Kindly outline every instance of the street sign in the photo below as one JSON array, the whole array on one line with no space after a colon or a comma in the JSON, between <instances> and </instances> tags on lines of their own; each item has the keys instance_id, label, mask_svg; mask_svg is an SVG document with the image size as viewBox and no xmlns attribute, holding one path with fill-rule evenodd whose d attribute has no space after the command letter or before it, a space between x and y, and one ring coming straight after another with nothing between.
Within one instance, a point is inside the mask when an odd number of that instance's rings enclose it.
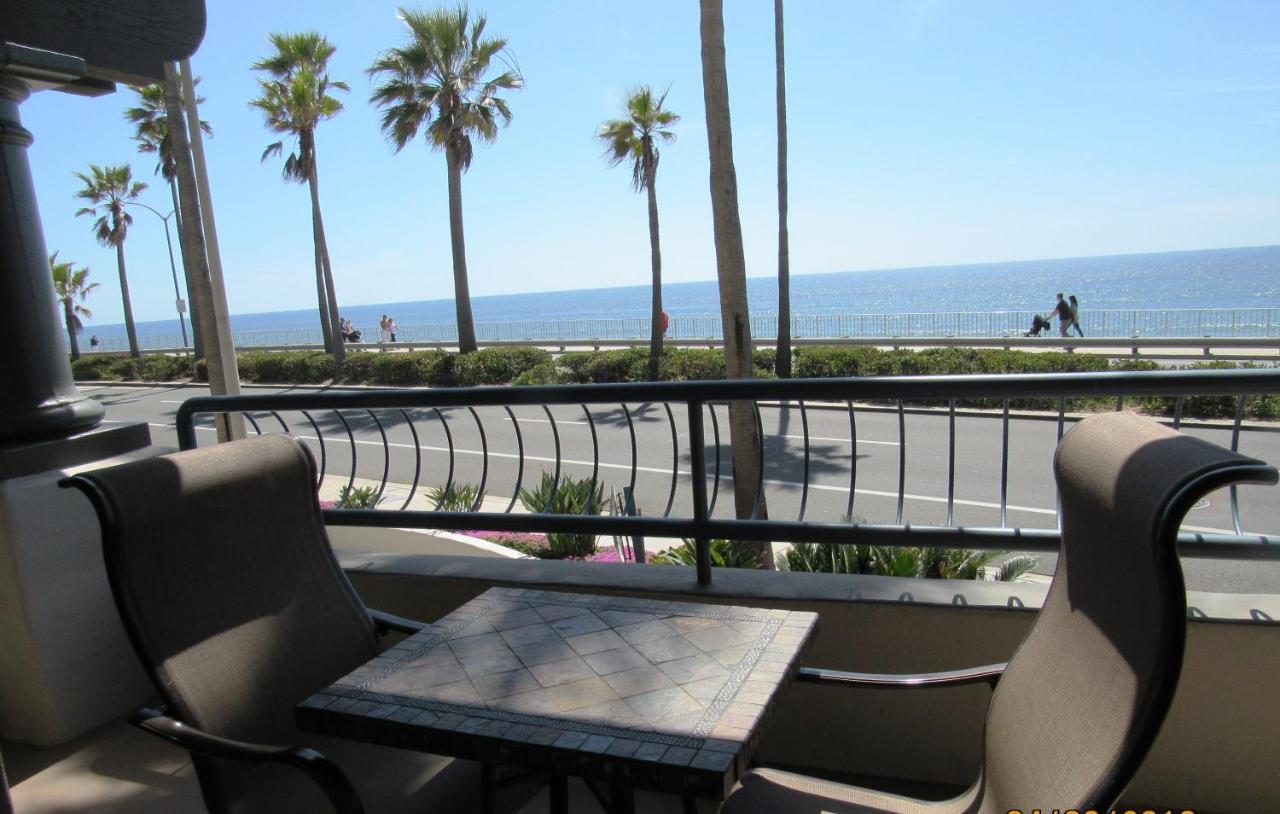
<instances>
[{"instance_id":1,"label":"street sign","mask_svg":"<svg viewBox=\"0 0 1280 814\"><path fill-rule=\"evenodd\" d=\"M176 309L179 314L185 314L187 311L187 304L185 300L181 298L177 298L175 302Z\"/></svg>"}]
</instances>

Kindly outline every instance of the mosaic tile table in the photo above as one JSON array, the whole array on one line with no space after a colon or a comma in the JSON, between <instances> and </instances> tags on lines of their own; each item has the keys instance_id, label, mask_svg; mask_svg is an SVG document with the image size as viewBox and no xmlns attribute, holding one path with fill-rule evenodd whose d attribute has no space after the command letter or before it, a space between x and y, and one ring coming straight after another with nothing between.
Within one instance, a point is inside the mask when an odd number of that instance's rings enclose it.
<instances>
[{"instance_id":1,"label":"mosaic tile table","mask_svg":"<svg viewBox=\"0 0 1280 814\"><path fill-rule=\"evenodd\" d=\"M817 621L814 613L494 587L299 705L298 725L309 731L552 773L605 780L616 786L722 800L746 767L768 714L798 667L799 657Z\"/></svg>"}]
</instances>

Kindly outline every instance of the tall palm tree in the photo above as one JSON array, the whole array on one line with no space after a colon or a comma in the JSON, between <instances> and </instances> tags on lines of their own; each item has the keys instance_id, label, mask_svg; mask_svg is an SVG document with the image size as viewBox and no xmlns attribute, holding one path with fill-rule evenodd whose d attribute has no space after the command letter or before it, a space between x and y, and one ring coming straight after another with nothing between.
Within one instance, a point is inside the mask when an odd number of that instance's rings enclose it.
<instances>
[{"instance_id":1,"label":"tall palm tree","mask_svg":"<svg viewBox=\"0 0 1280 814\"><path fill-rule=\"evenodd\" d=\"M137 150L141 153L154 153L158 156L155 172L172 185L175 181L175 162L169 137L168 122L163 85L159 83L145 86L130 86L137 95L138 106L127 108L124 112L124 117L136 126L133 138L138 144ZM207 135L212 136L213 132L209 122L201 120L200 128ZM197 97L197 104L205 103L204 97ZM196 86L201 82L198 76L195 80Z\"/></svg>"},{"instance_id":2,"label":"tall palm tree","mask_svg":"<svg viewBox=\"0 0 1280 814\"><path fill-rule=\"evenodd\" d=\"M77 197L91 204L77 211L77 216L87 215L96 218L93 227L96 239L104 246L115 247L126 329L131 356L139 358L140 354L132 311L125 263L124 244L133 219L125 209L125 204L136 199L147 186L144 182L133 181L131 167L127 164L106 167L90 164L90 174L74 173L85 186L77 193Z\"/></svg>"},{"instance_id":3,"label":"tall palm tree","mask_svg":"<svg viewBox=\"0 0 1280 814\"><path fill-rule=\"evenodd\" d=\"M753 378L752 346L746 285L746 270L734 164L725 54L722 0L700 0L701 55L710 165L710 189L727 374L728 378ZM761 440L751 402L730 402L730 421L734 484L735 512L738 518L767 515L765 496L757 490L760 473ZM765 568L771 565L769 544L758 544Z\"/></svg>"},{"instance_id":4,"label":"tall palm tree","mask_svg":"<svg viewBox=\"0 0 1280 814\"><path fill-rule=\"evenodd\" d=\"M83 331L81 317L92 318L92 312L83 305L88 296L100 284L87 282L89 268L75 269L73 262L57 263L57 251L48 257L56 295L63 309L64 319L68 335L72 361L80 358L77 335Z\"/></svg>"},{"instance_id":5,"label":"tall palm tree","mask_svg":"<svg viewBox=\"0 0 1280 814\"><path fill-rule=\"evenodd\" d=\"M176 174L176 167L169 132L163 84L157 83L145 86L131 86L131 90L137 95L138 106L127 108L124 112L124 118L135 125L134 140L140 153L154 153L157 157L155 172L165 180L170 188L175 226L180 236L182 231ZM195 324L197 317L193 309L189 309L192 326L193 343L197 358L203 358L203 349L199 331ZM212 136L213 132L209 122L200 120L200 128L207 135ZM197 103L201 104L206 100L202 97L197 97ZM193 84L198 85L201 78L196 77ZM182 318L179 314L180 328Z\"/></svg>"},{"instance_id":6,"label":"tall palm tree","mask_svg":"<svg viewBox=\"0 0 1280 814\"><path fill-rule=\"evenodd\" d=\"M318 296L325 349L334 355L339 366L345 353L332 271L319 200L315 129L319 122L335 117L344 106L330 91L349 91L348 84L329 78L326 65L336 49L325 37L313 31L291 34L272 33L269 38L277 52L253 64L253 69L266 73L269 78L259 79L261 96L249 103L262 112L268 129L296 139L296 147L285 159L282 173L285 180L308 184L311 198L313 233ZM262 156L262 161L285 152L282 139L268 146Z\"/></svg>"},{"instance_id":7,"label":"tall palm tree","mask_svg":"<svg viewBox=\"0 0 1280 814\"><path fill-rule=\"evenodd\" d=\"M499 92L523 88L523 78L513 63L507 60L507 39L500 37L485 37L486 17L482 14L471 16L466 5L423 12L400 8L399 16L408 28L409 42L383 52L367 72L380 80L370 102L383 109L382 130L398 153L425 127L425 140L433 149L445 151L447 165L450 226L456 308L460 351L467 354L477 348L469 294L462 211L461 174L469 168L473 155L472 138L493 143L500 127L511 122L511 111ZM505 69L489 77L490 66L498 58Z\"/></svg>"},{"instance_id":8,"label":"tall palm tree","mask_svg":"<svg viewBox=\"0 0 1280 814\"><path fill-rule=\"evenodd\" d=\"M658 97L648 85L640 85L628 91L625 106L625 118L611 119L602 124L596 137L605 144L605 158L611 167L630 161L632 166L632 183L636 192L647 191L652 274L651 338L648 375L651 380L658 379L664 330L662 322L661 263L658 214L655 182L660 156L658 141L672 143L676 137L669 128L681 119L678 115L664 108L667 90Z\"/></svg>"},{"instance_id":9,"label":"tall palm tree","mask_svg":"<svg viewBox=\"0 0 1280 814\"><path fill-rule=\"evenodd\" d=\"M774 0L775 22L776 112L777 117L778 173L778 319L775 371L778 378L790 378L792 369L789 273L787 144L783 0Z\"/></svg>"}]
</instances>

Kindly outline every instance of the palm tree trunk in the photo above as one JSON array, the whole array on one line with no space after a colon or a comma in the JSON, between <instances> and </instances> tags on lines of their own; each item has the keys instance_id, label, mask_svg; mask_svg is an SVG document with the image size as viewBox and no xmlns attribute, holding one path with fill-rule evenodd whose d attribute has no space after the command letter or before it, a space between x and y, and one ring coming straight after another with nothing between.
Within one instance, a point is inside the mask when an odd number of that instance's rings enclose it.
<instances>
[{"instance_id":1,"label":"palm tree trunk","mask_svg":"<svg viewBox=\"0 0 1280 814\"><path fill-rule=\"evenodd\" d=\"M725 56L722 0L701 0L701 50L710 165L710 185L727 376L732 379L753 377L752 348L746 285L746 272L734 166ZM761 439L756 425L755 406L749 402L730 402L730 431L733 466L735 514L739 519L768 516L764 494L759 490ZM771 546L767 543L739 543L760 551L763 567L772 568Z\"/></svg>"},{"instance_id":2,"label":"palm tree trunk","mask_svg":"<svg viewBox=\"0 0 1280 814\"><path fill-rule=\"evenodd\" d=\"M131 306L131 300L128 285L123 246L123 240L116 244L118 270L126 329L131 356L135 358L141 357Z\"/></svg>"},{"instance_id":3,"label":"palm tree trunk","mask_svg":"<svg viewBox=\"0 0 1280 814\"><path fill-rule=\"evenodd\" d=\"M329 314L329 290L325 283L323 247L324 243L323 228L319 205L318 191L314 172L308 174L308 183L311 196L314 258L318 308L324 349L328 353L334 353L334 338L331 320ZM298 137L304 142L308 140L308 133L302 132ZM304 145L299 151L305 155L308 151L308 145Z\"/></svg>"},{"instance_id":4,"label":"palm tree trunk","mask_svg":"<svg viewBox=\"0 0 1280 814\"><path fill-rule=\"evenodd\" d=\"M451 146L446 148L450 226L459 349L461 353L469 353L477 350L477 345L470 301L465 249L461 189L461 170L460 161L455 149Z\"/></svg>"},{"instance_id":5,"label":"palm tree trunk","mask_svg":"<svg viewBox=\"0 0 1280 814\"><path fill-rule=\"evenodd\" d=\"M64 310L64 318L69 339L70 351L71 358L73 361L80 358L80 353L77 336L74 327L74 316L73 305L70 296L61 299Z\"/></svg>"},{"instance_id":6,"label":"palm tree trunk","mask_svg":"<svg viewBox=\"0 0 1280 814\"><path fill-rule=\"evenodd\" d=\"M789 274L787 143L783 0L774 0L775 18L776 92L778 146L778 210L779 220L778 243L778 318L775 372L779 378L789 378L792 374Z\"/></svg>"},{"instance_id":7,"label":"palm tree trunk","mask_svg":"<svg viewBox=\"0 0 1280 814\"><path fill-rule=\"evenodd\" d=\"M333 354L335 363L335 378L339 373L345 354L344 340L341 334L335 287L332 274L318 191L318 171L314 163L308 177L312 208L313 234L315 244L323 330L326 340L326 350ZM311 151L314 159L314 143Z\"/></svg>"},{"instance_id":8,"label":"palm tree trunk","mask_svg":"<svg viewBox=\"0 0 1280 814\"><path fill-rule=\"evenodd\" d=\"M187 285L187 314L191 327L191 335L194 358L198 360L204 358L203 343L197 323L197 315L191 303L190 284L190 276L187 272L184 257L184 279ZM179 203L176 176L172 176L168 179L171 192L175 226L180 242L179 247L181 255L181 243L183 231L183 225L181 217L181 208Z\"/></svg>"},{"instance_id":9,"label":"palm tree trunk","mask_svg":"<svg viewBox=\"0 0 1280 814\"><path fill-rule=\"evenodd\" d=\"M240 391L237 364L228 321L218 319L222 306L216 301L226 293L215 290L209 250L216 238L216 229L208 228L213 221L202 216L205 204L201 199L194 154L183 117L183 95L180 89L177 63L165 63L165 98L177 178L182 227L181 248L188 275L188 293L191 298L191 311L198 316L194 323L200 331L205 352L210 392L214 395L238 395ZM214 419L219 443L245 437L245 421L240 413L216 415Z\"/></svg>"},{"instance_id":10,"label":"palm tree trunk","mask_svg":"<svg viewBox=\"0 0 1280 814\"><path fill-rule=\"evenodd\" d=\"M652 272L652 302L650 352L648 367L648 378L652 381L658 381L663 350L662 299L662 279L658 213L655 187L656 171L651 168L647 174L646 185L648 196L648 211Z\"/></svg>"}]
</instances>

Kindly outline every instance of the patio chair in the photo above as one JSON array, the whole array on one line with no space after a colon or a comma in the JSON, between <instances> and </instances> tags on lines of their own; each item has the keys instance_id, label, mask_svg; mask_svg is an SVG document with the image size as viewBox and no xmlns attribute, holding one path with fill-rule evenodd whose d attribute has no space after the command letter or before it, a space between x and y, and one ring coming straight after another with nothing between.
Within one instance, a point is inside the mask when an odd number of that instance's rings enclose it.
<instances>
[{"instance_id":1,"label":"patio chair","mask_svg":"<svg viewBox=\"0 0 1280 814\"><path fill-rule=\"evenodd\" d=\"M1185 588L1174 542L1183 516L1203 494L1233 482L1275 483L1276 469L1129 413L1111 413L1083 420L1061 441L1053 461L1062 505L1062 542L1055 577L1035 624L1008 664L911 677L803 669L801 679L880 687L944 686L987 681L995 684L986 719L983 767L975 784L958 798L940 802L922 801L768 769L748 771L721 811L725 814L764 812L857 814L1005 814L1014 810L1104 810L1117 800L1143 761L1169 709L1181 670L1187 615Z\"/></svg>"},{"instance_id":2,"label":"patio chair","mask_svg":"<svg viewBox=\"0 0 1280 814\"><path fill-rule=\"evenodd\" d=\"M294 705L379 654L379 635L389 630L414 632L424 625L365 608L330 550L315 491L316 471L309 452L297 441L281 436L269 436L142 460L67 478L62 485L79 487L90 499L101 522L106 570L125 629L166 708L137 710L131 722L190 751L206 806L211 812L377 812L470 810L480 790L480 766L439 756L305 735L294 727Z\"/></svg>"}]
</instances>

